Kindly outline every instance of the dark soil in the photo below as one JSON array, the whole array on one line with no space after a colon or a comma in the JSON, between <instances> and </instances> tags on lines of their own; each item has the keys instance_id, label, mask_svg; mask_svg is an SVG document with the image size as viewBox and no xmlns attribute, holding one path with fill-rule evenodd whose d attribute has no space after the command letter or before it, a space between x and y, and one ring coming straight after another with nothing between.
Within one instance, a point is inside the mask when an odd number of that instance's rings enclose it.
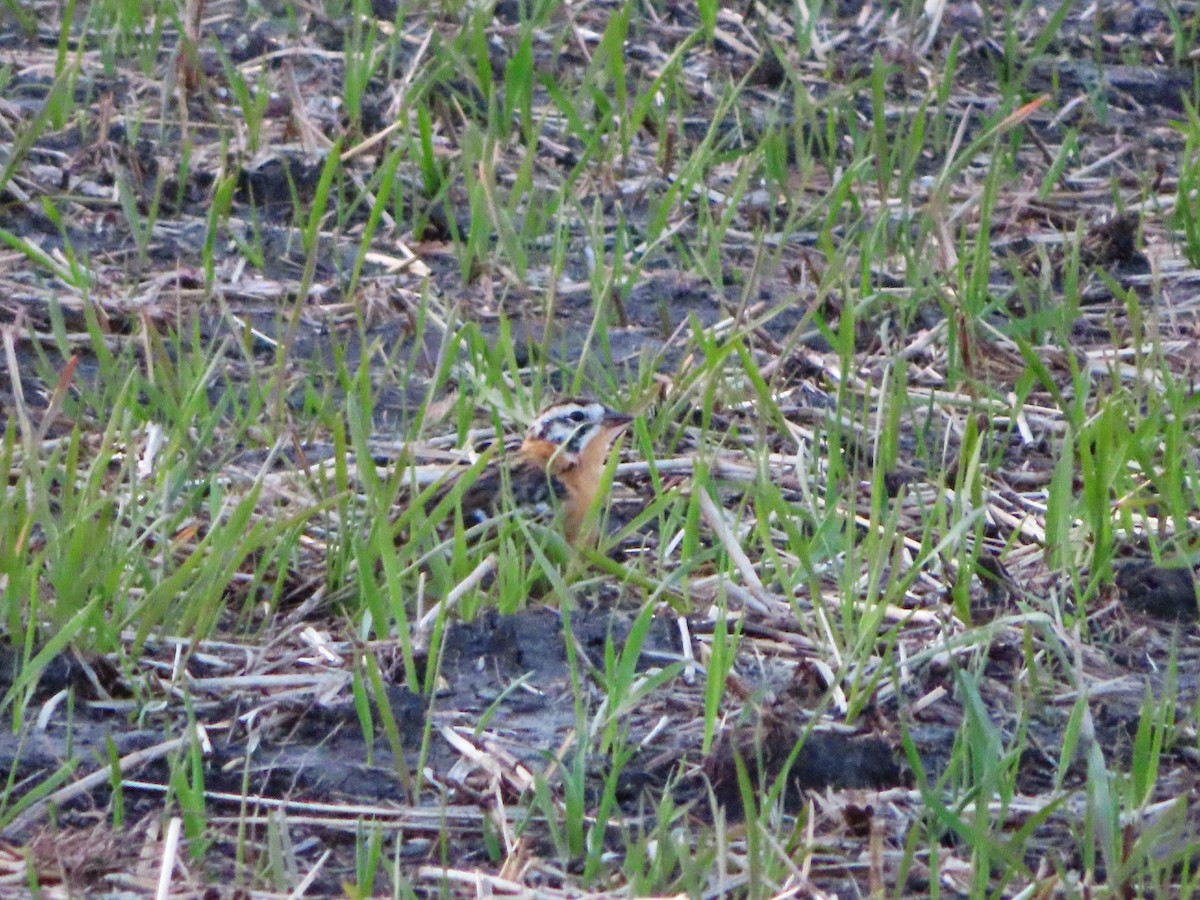
<instances>
[{"instance_id":1,"label":"dark soil","mask_svg":"<svg viewBox=\"0 0 1200 900\"><path fill-rule=\"evenodd\" d=\"M238 393L293 326L294 409L304 407L304 377L340 396L332 356L378 365L375 425L387 437L427 398L447 329L466 323L492 342L510 325L517 364L546 363L553 384L582 366L593 383L630 383L647 367L670 377L690 351L689 336L726 318L761 323L747 332L749 356L770 371L790 423L821 422L839 389L829 337L854 303L854 375L874 384L898 346L905 351L914 390L938 386L935 353L917 340L956 313L933 277L915 284L899 258L854 260L857 296L825 283L824 241L852 242L863 229L916 230L914 212L852 198L826 222L800 218L768 192L748 192L707 278L699 273L698 209L718 199L681 200L676 238L643 257L622 246L636 270L609 295L607 348L582 354L596 308L586 261L594 246L582 220L567 223L564 272L554 272L550 243L533 244L523 278L488 255L464 268L459 245L472 229L469 183L459 176L430 198L415 158L401 166L407 207L377 235L359 281L351 280L369 210L374 154L348 160L339 186L346 214L325 229L309 284L303 230L334 138L344 151L390 124L392 92L429 32L446 42L465 26L444 12L404 23L413 36L351 117L327 99L340 96L348 21L231 0L210 3L187 107L190 130L158 113L178 100L157 88L173 70L174 25L148 75L131 62L101 65L96 37L73 29L70 44L92 55L69 87L78 111L16 156L11 134L30 124L51 97L59 4L35 3L34 29L0 28L7 183L0 185L0 227L12 238L0 262L0 316L13 341L13 365L0 366L0 408L8 421L27 408L40 421L62 372L102 391L93 340L139 359L148 334L232 340L218 392ZM68 783L203 727L212 748L194 758L215 845L195 883L232 884L240 876L235 820L250 815L257 842L286 801L294 857L307 865L334 851L309 893L335 896L353 876L362 822L382 822L405 866L499 871L484 824L524 828L535 776L572 766L634 619L633 604L597 602L563 616L552 597L511 617L488 613L452 625L417 657L439 680L409 686L396 644L355 645L327 605L298 622L281 613L276 656L230 642L187 649L151 640L135 662L61 654L45 671L15 730L0 731L0 760L19 796L72 762ZM847 2L824 14L822 33L839 40L825 65L795 56L789 8L753 2L721 11L722 39L685 51L691 110L671 134L635 133L622 171L590 165L578 140L547 119L536 174L556 186L573 177L580 210L597 210L608 251L622 222L638 240L673 183L667 141L677 158L708 135L722 87L749 78L743 101L716 124L718 152L730 161L756 151L769 125L782 126L792 167L820 140L871 127L871 69L887 63L886 101L905 122L938 82L952 43L959 67L945 103L921 107L930 127L963 128L966 147L1004 97L1050 95L1012 135L1028 168L1006 174L991 233L972 237L991 246L988 324L1036 337L1039 319L1062 306L1071 243L1079 232L1080 311L1067 345L1038 359L1065 393L1075 368L1122 341L1151 308L1178 382L1194 383L1200 274L1184 260L1170 214L1184 141L1172 123L1200 101L1196 54L1177 60L1164 4L1101 4L1087 20L1073 9L1038 60L1023 59L1050 12L1035 6L1007 46L1001 9L949 1L934 39L867 4ZM668 793L698 820L740 816L776 789L790 813L819 798L827 850L810 876L823 890L870 891L859 859L880 832L897 854L924 790L956 776L947 764L971 717L986 722L987 752L1014 768L1023 800L1084 783L1086 752L1064 765L1060 755L1079 691L1088 691L1092 734L1114 768L1130 763L1146 692L1192 724L1200 694L1194 674L1169 684L1165 672L1194 673L1200 661L1194 576L1186 552L1165 566L1133 553L1095 600L1084 644L1044 613L1046 598L1072 592L1012 553L1028 545L1013 518L989 522L976 571L965 573L971 627L994 628L981 660L925 652L949 633L950 586L929 588L883 657L917 661L881 675L870 704L847 716L796 619L745 616L740 662L725 695L719 739L703 754L704 679L681 644L680 618L695 636L713 632L702 599L682 618L663 605L640 649L638 673L674 667L675 677L622 714L628 758L584 757L590 811L613 779L618 809L632 821ZM157 838L169 786L173 811L187 806L174 747L128 770L118 798L108 777L76 795L34 805L3 833L10 846L27 848L43 884L147 890L137 850ZM1043 498L1056 462L1057 422L1032 422L1030 437L980 415L979 434L1009 498ZM535 70L554 83L582 85L613 6L595 2L557 13L533 41ZM632 93L649 89L669 55L698 27L694 4L663 3L652 17L635 13L624 55ZM887 475L893 497L942 475L961 438L919 411L899 425L900 460ZM488 113L471 64L424 80L440 145L449 153ZM220 141L238 119L222 54L235 64L261 60L273 91L256 152ZM957 352L978 396L1005 396L1029 367L1009 343L964 333ZM497 85L518 45L522 4L499 2L483 23ZM1163 748L1158 796L1196 796L1200 772L1194 749L1181 740ZM1023 864L1032 878L1061 845L1079 818L1066 805L1047 812ZM386 711L356 695L346 662L373 653L386 680ZM836 451L854 472L874 466L875 443L848 435ZM205 260L206 219L228 178L228 225ZM340 662L325 664L298 635L301 624L330 630ZM747 444L761 434L747 409L725 409L718 425ZM982 162L957 177L943 203L965 204L984 178ZM517 137L496 152L500 181L519 171L526 149ZM105 428L96 411L81 407L47 434ZM36 259L85 260L87 291ZM1066 170L1039 190L1068 129L1077 143ZM794 224L762 268L754 228L772 232ZM25 652L18 632L4 653L5 692ZM838 174L821 166L800 191L825 196ZM917 312L898 319L888 291L915 291ZM297 442L309 463L333 452L325 435ZM1080 649L1076 659L1029 650L1040 638ZM1169 10L1195 34L1196 4L1179 2ZM624 496L644 497L647 479L623 473ZM925 154L914 171L935 179L946 161ZM789 122L801 94L815 111L813 122ZM156 220L138 235L121 202ZM702 186L718 192L733 178L717 168ZM516 206L517 225L536 213L534 196ZM929 887L915 868L906 887L917 896ZM549 318L542 284L560 282ZM277 673L312 677L290 686L268 679ZM423 301L444 314L439 322L416 314ZM801 497L800 485L782 478L785 498ZM399 749L378 723L395 720ZM741 498L731 477L720 499ZM535 856L547 837L530 827ZM1041 816L1033 801L1014 816Z\"/></svg>"}]
</instances>

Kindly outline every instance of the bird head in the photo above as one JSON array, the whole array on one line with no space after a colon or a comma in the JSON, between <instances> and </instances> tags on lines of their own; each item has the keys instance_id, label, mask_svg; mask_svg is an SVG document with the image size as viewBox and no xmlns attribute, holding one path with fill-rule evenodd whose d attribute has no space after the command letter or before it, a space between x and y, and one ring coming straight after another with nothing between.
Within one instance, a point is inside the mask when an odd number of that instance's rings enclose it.
<instances>
[{"instance_id":1,"label":"bird head","mask_svg":"<svg viewBox=\"0 0 1200 900\"><path fill-rule=\"evenodd\" d=\"M532 423L521 446L520 452L523 457L556 473L572 469L584 461L602 463L614 439L632 423L633 418L615 411L596 401L584 399L570 399L555 403L544 410Z\"/></svg>"}]
</instances>

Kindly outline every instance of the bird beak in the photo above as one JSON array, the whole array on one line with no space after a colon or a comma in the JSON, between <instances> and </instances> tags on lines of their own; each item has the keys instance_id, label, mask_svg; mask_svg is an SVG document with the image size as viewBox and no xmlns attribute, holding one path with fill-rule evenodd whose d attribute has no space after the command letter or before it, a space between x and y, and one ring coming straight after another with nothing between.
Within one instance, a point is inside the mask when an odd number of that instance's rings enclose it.
<instances>
[{"instance_id":1,"label":"bird beak","mask_svg":"<svg viewBox=\"0 0 1200 900\"><path fill-rule=\"evenodd\" d=\"M614 432L618 432L622 431L630 425L635 419L631 416L619 413L610 409L606 409L602 423L607 429Z\"/></svg>"}]
</instances>

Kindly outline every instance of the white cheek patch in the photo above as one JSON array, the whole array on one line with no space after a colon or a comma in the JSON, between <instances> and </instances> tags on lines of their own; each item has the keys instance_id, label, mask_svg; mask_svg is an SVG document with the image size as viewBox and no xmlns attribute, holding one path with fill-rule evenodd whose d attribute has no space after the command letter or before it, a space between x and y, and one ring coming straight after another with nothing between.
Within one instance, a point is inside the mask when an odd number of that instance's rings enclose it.
<instances>
[{"instance_id":1,"label":"white cheek patch","mask_svg":"<svg viewBox=\"0 0 1200 900\"><path fill-rule=\"evenodd\" d=\"M544 436L546 440L552 443L561 445L567 442L572 436L578 427L575 423L557 418L546 424Z\"/></svg>"}]
</instances>

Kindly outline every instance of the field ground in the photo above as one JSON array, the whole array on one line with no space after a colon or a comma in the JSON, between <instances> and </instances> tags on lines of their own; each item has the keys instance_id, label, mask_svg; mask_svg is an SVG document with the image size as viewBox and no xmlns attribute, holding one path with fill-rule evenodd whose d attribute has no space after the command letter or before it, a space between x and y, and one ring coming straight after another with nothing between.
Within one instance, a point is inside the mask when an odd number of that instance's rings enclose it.
<instances>
[{"instance_id":1,"label":"field ground","mask_svg":"<svg viewBox=\"0 0 1200 900\"><path fill-rule=\"evenodd\" d=\"M0 389L8 486L0 508L4 792L0 796L0 893L245 896L413 895L1194 896L1200 879L1200 640L1196 631L1200 477L1200 10L1195 2L835 4L712 1L411 3L406 0L0 0ZM508 514L478 527L417 511L455 469L468 481L551 398L590 394L639 417L605 476L613 480L594 551L565 548L553 525Z\"/></svg>"}]
</instances>

